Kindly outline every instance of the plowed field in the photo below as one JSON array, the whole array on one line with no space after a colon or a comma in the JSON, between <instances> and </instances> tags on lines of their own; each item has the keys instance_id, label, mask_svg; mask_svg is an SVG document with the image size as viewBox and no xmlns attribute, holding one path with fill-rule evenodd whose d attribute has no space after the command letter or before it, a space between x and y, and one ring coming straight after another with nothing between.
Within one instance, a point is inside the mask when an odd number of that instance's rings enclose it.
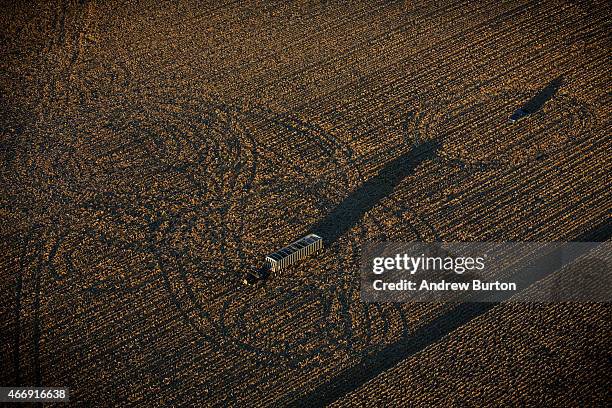
<instances>
[{"instance_id":1,"label":"plowed field","mask_svg":"<svg viewBox=\"0 0 612 408\"><path fill-rule=\"evenodd\" d=\"M362 244L369 241L557 241L610 239L611 185L610 2L602 1L286 1L57 1L3 2L0 23L0 297L2 344L0 386L69 386L72 402L96 405L298 406L455 405L536 405L573 406L604 405L610 386L610 307L606 304L497 305L369 304L360 301L358 268ZM323 252L272 276L264 285L244 286L240 282L246 269L260 264L265 255L312 231L321 232L327 245ZM524 120L509 125L509 116L526 102L538 107Z\"/></svg>"}]
</instances>

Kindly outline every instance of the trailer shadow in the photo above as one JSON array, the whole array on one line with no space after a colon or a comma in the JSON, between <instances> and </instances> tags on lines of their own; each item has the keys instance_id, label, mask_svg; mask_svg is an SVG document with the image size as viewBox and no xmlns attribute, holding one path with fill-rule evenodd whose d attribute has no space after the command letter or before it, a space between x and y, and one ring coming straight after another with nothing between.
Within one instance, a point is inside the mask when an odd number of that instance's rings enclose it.
<instances>
[{"instance_id":1,"label":"trailer shadow","mask_svg":"<svg viewBox=\"0 0 612 408\"><path fill-rule=\"evenodd\" d=\"M530 114L533 114L541 110L546 102L553 98L563 84L563 77L559 76L547 84L547 86L542 89L522 106L522 109Z\"/></svg>"},{"instance_id":2,"label":"trailer shadow","mask_svg":"<svg viewBox=\"0 0 612 408\"><path fill-rule=\"evenodd\" d=\"M383 199L391 194L396 187L407 177L413 174L418 165L435 157L440 145L438 141L428 141L416 145L408 152L391 161L382 168L377 175L369 179L350 194L324 218L311 227L312 232L322 237L326 245L331 245L341 236L358 224L363 216Z\"/></svg>"}]
</instances>

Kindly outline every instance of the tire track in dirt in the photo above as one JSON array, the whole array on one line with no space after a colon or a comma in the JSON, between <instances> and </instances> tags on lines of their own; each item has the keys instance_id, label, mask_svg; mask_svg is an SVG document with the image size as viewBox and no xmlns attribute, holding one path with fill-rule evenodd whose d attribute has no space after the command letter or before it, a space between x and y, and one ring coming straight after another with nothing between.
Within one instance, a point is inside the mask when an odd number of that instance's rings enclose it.
<instances>
[{"instance_id":1,"label":"tire track in dirt","mask_svg":"<svg viewBox=\"0 0 612 408\"><path fill-rule=\"evenodd\" d=\"M58 194L64 195L68 209L54 228L57 239L44 245L52 248L47 268L55 279L81 273L86 264L94 265L110 255L119 271L134 263L136 259L146 259L145 268L155 259L177 306L187 311L185 315L198 330L208 333L222 330L219 322L204 310L201 287L193 288L193 271L214 270L228 271L229 275L221 277L217 272L208 278L211 292L219 291L219 285L236 286L236 264L242 268L253 252L244 236L247 223L242 220L235 229L225 220L207 221L206 230L218 230L218 258L225 258L218 268L208 268L206 259L196 255L185 265L185 247L175 247L178 236L185 236L197 229L198 218L204 219L218 208L225 214L244 211L256 179L260 177L257 156L279 148L279 157L269 165L283 167L284 155L293 156L286 167L304 187L301 191L323 205L318 211L324 211L330 203L342 199L344 188L332 190L317 181L318 174L326 178L345 173L352 160L352 151L331 135L312 125L263 108L233 108L212 102L193 104L178 102L165 106L146 101L121 110L121 117L114 108L103 114L107 119L98 120L92 130L87 116L78 121L66 123L65 142L46 146L49 162L63 161L62 168L35 163L34 167L13 169L17 173L30 173L34 180L54 181ZM133 292L153 283L158 275L146 276L146 269L138 268L121 281L93 267L83 289L96 297L114 292ZM100 127L106 127L105 136L86 140L78 137ZM332 159L321 168L310 162L319 156ZM345 185L351 185L361 179L359 170L347 170L353 179ZM94 170L85 170L78 163L97 162ZM190 198L175 196L183 189L190 192ZM240 344L255 353L266 353L247 344ZM158 193L147 192L149 185L157 185ZM222 292L223 297L236 295L234 290ZM274 138L260 139L269 132L274 133ZM215 334L214 341L229 341ZM283 192L277 186L269 192ZM257 247L257 259L264 253ZM199 242L198 251L206 253ZM332 337L331 342L338 346L338 341ZM301 140L293 148L293 140ZM321 330L330 330L321 323ZM277 175L276 170L265 177ZM62 186L58 181L70 181ZM323 308L329 310L329 300ZM74 245L81 247L76 254ZM74 225L77 214L80 221ZM73 276L66 279L79 280Z\"/></svg>"}]
</instances>

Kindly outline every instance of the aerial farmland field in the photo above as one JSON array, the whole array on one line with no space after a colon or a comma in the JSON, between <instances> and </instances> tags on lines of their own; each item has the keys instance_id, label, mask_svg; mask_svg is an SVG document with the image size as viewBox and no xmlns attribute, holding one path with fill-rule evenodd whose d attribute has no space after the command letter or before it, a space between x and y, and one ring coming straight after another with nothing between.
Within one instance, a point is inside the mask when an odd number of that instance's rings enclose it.
<instances>
[{"instance_id":1,"label":"aerial farmland field","mask_svg":"<svg viewBox=\"0 0 612 408\"><path fill-rule=\"evenodd\" d=\"M72 405L115 406L606 406L610 391L611 311L608 302L422 303L367 303L360 296L360 265L363 246L370 242L610 241L612 207L610 1L195 1L56 1L3 2L0 24L0 303L1 317L0 387L69 387ZM310 233L322 236L325 248L290 267L275 271L255 285L242 284L246 272L261 265L264 257Z\"/></svg>"}]
</instances>

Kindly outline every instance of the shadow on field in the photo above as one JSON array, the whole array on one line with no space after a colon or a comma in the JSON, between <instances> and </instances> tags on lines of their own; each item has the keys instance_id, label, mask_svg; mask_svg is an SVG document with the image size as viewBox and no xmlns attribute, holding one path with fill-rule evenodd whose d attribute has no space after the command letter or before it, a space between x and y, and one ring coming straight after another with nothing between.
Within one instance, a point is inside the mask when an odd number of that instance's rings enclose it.
<instances>
[{"instance_id":1,"label":"shadow on field","mask_svg":"<svg viewBox=\"0 0 612 408\"><path fill-rule=\"evenodd\" d=\"M364 357L361 362L351 367L296 401L292 406L304 406L315 407L328 405L379 375L442 339L446 335L484 314L500 304L499 302L481 303L467 302L461 304L396 342L383 348L380 352ZM517 273L516 278L517 286L524 287L536 282L577 259L582 255L581 250L566 252L562 252L568 247L562 245L560 249L535 259L530 265ZM609 240L612 235L612 222L607 220L576 237L567 237L573 241L584 242L604 242ZM564 262L556 262L562 258ZM534 275L534 270L539 272Z\"/></svg>"},{"instance_id":2,"label":"shadow on field","mask_svg":"<svg viewBox=\"0 0 612 408\"><path fill-rule=\"evenodd\" d=\"M331 245L341 236L357 224L364 215L368 211L378 204L381 200L390 195L400 182L413 173L417 166L427 160L434 158L440 146L437 141L428 141L414 146L409 152L391 161L383 167L377 175L371 178L351 193L323 219L310 228L312 232L322 237L326 245Z\"/></svg>"},{"instance_id":3,"label":"shadow on field","mask_svg":"<svg viewBox=\"0 0 612 408\"><path fill-rule=\"evenodd\" d=\"M523 105L522 109L530 114L533 114L539 111L548 100L552 99L559 89L563 84L563 77L559 76L551 81L548 85L541 90Z\"/></svg>"}]
</instances>

